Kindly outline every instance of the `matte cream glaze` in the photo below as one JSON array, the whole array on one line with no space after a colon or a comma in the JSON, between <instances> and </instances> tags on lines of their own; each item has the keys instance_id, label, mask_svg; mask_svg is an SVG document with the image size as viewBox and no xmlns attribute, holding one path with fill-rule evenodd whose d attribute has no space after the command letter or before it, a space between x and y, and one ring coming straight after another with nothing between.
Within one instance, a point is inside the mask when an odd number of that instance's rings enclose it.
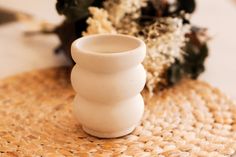
<instances>
[{"instance_id":1,"label":"matte cream glaze","mask_svg":"<svg viewBox=\"0 0 236 157\"><path fill-rule=\"evenodd\" d=\"M143 99L140 93L144 87L146 80L146 73L144 68L141 63L144 60L146 52L146 47L143 41L134 37L123 35L93 35L80 38L73 42L71 50L72 56L76 64L73 69L71 75L71 79L72 85L77 94L74 100L74 106L73 110L76 117L82 126L84 131L91 135L103 138L111 138L123 136L132 132L141 119L144 111L144 104Z\"/></svg>"}]
</instances>

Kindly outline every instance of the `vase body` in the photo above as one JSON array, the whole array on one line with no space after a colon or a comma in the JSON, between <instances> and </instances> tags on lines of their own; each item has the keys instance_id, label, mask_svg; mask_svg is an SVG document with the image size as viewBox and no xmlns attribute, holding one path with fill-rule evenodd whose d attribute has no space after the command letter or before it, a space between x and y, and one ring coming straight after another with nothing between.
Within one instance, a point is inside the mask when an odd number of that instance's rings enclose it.
<instances>
[{"instance_id":1,"label":"vase body","mask_svg":"<svg viewBox=\"0 0 236 157\"><path fill-rule=\"evenodd\" d=\"M144 104L143 99L140 93L144 87L146 80L146 73L144 68L141 63L145 57L146 51L146 47L143 41L133 37L122 35L93 35L78 39L73 42L71 50L73 59L76 63L72 70L71 77L72 86L76 92L76 94L73 105L73 109L75 116L81 125L84 131L91 135L102 138L111 138L123 136L132 132L141 119L144 111Z\"/></svg>"}]
</instances>

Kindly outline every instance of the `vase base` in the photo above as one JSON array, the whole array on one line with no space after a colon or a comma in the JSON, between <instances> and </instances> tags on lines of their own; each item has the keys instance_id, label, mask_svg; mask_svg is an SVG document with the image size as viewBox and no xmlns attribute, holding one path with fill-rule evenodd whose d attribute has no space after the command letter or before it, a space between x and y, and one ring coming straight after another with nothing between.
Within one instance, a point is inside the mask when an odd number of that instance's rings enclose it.
<instances>
[{"instance_id":1,"label":"vase base","mask_svg":"<svg viewBox=\"0 0 236 157\"><path fill-rule=\"evenodd\" d=\"M101 132L93 130L90 129L83 126L82 125L82 129L88 134L96 137L103 138L116 138L124 136L132 132L135 128L135 126L133 126L124 130L116 132L109 133L105 132Z\"/></svg>"}]
</instances>

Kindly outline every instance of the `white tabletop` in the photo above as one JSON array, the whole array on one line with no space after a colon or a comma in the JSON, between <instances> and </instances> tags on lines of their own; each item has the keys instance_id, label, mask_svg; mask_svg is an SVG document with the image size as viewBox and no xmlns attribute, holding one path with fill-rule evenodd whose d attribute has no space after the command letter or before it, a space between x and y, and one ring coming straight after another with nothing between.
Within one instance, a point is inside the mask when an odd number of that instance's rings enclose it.
<instances>
[{"instance_id":1,"label":"white tabletop","mask_svg":"<svg viewBox=\"0 0 236 157\"><path fill-rule=\"evenodd\" d=\"M199 79L205 80L215 86L220 88L230 96L236 99L236 92L234 92L236 87L236 40L234 39L236 35L236 4L229 0L197 0L198 7L196 12L192 18L193 22L197 25L207 27L213 39L211 41L209 45L210 49L210 56L207 61L206 72ZM6 77L18 73L31 70L63 65L66 64L66 60L63 55L57 55L53 54L53 50L59 43L59 42L56 36L44 36L40 35L31 38L27 38L22 35L22 31L26 28L23 24L15 23L0 27L0 78ZM48 20L54 23L59 23L62 19L62 17L58 16L55 9L55 4L56 0L42 0L38 1L34 0L7 0L0 0L0 6L3 7L15 9L29 13L39 18Z\"/></svg>"}]
</instances>

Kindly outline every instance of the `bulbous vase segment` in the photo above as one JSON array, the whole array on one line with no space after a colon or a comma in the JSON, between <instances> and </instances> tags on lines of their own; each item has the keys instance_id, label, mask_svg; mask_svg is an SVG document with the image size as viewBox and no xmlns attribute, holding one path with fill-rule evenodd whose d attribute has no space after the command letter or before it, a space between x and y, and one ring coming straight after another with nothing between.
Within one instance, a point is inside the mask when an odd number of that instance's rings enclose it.
<instances>
[{"instance_id":1,"label":"bulbous vase segment","mask_svg":"<svg viewBox=\"0 0 236 157\"><path fill-rule=\"evenodd\" d=\"M141 119L144 111L144 104L143 99L140 93L144 87L146 80L146 72L141 63L144 60L146 52L146 47L143 41L134 37L123 35L110 35L93 35L80 38L74 41L71 48L72 57L76 63L71 74L71 82L76 94L74 101L73 109L75 116L81 125L84 131L91 135L103 138L111 138L123 136L132 132Z\"/></svg>"}]
</instances>

